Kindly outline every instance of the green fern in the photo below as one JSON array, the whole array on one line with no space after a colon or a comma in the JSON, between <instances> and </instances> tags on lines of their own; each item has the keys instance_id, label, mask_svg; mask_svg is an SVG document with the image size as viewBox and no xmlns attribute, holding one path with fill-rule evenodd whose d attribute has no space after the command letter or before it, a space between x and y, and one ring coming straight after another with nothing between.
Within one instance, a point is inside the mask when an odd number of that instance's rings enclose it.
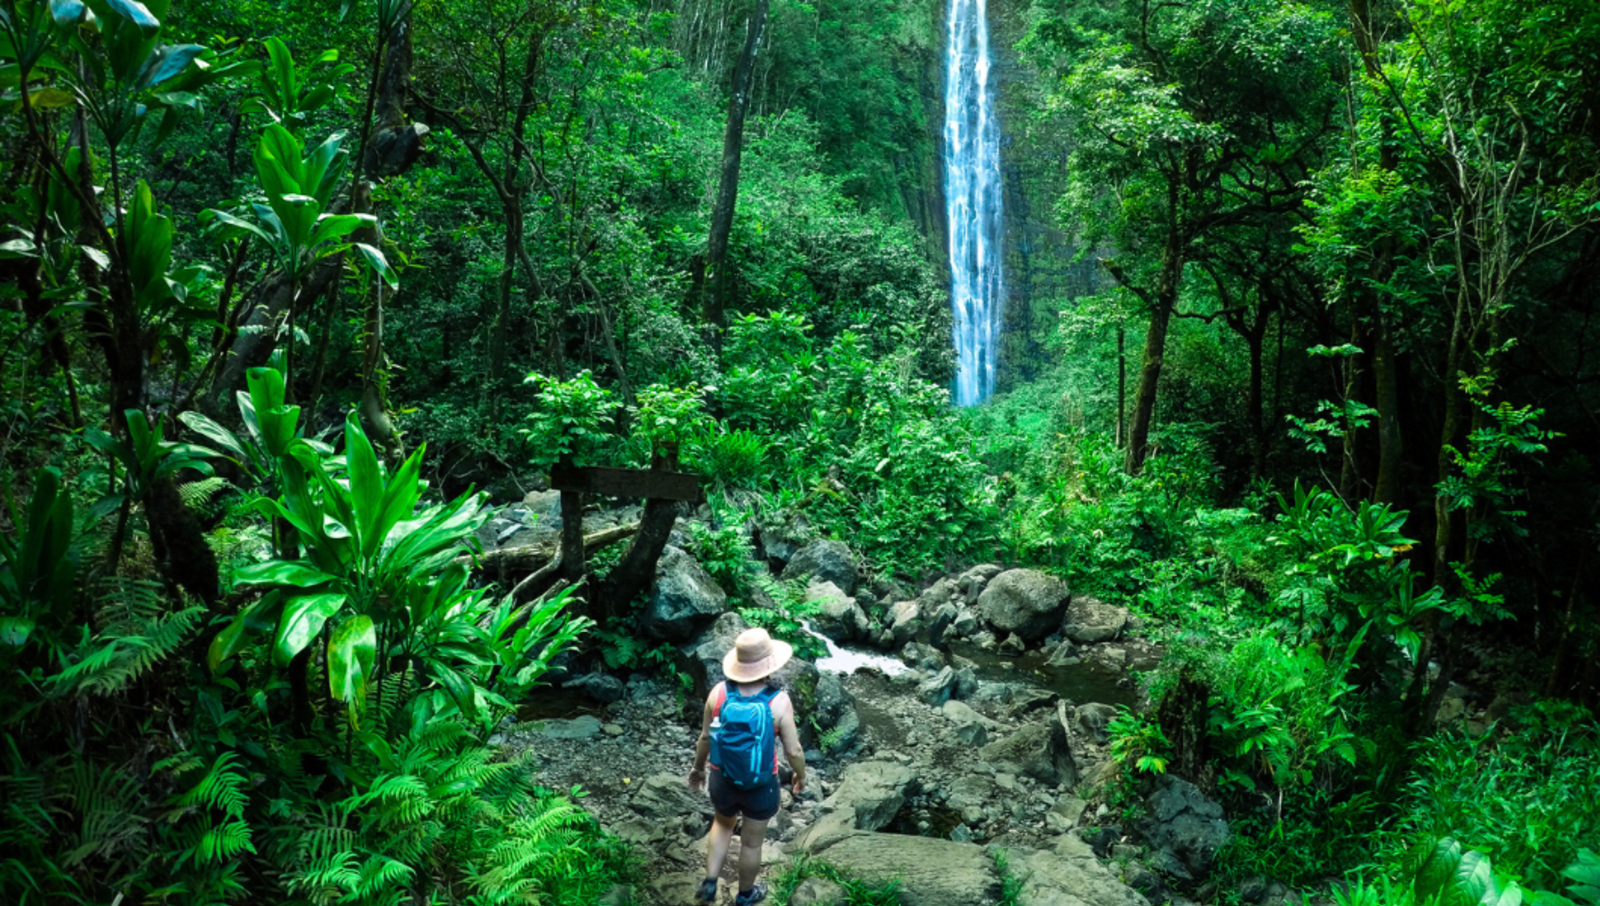
<instances>
[{"instance_id":1,"label":"green fern","mask_svg":"<svg viewBox=\"0 0 1600 906\"><path fill-rule=\"evenodd\" d=\"M49 696L60 698L82 695L110 695L125 689L188 641L207 612L201 607L193 607L168 614L145 617L131 609L118 621L107 626L92 640L84 640L68 658L62 670L47 680L44 687Z\"/></svg>"},{"instance_id":2,"label":"green fern","mask_svg":"<svg viewBox=\"0 0 1600 906\"><path fill-rule=\"evenodd\" d=\"M223 510L221 495L226 490L234 488L231 482L221 476L211 476L199 480L182 484L177 487L180 499L185 508L203 518L209 518L215 516Z\"/></svg>"}]
</instances>

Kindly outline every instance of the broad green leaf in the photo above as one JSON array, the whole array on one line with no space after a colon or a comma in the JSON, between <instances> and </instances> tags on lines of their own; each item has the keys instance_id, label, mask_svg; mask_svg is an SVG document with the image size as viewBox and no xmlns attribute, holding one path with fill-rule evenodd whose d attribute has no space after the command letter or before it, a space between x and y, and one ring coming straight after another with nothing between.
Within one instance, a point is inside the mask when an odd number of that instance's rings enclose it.
<instances>
[{"instance_id":1,"label":"broad green leaf","mask_svg":"<svg viewBox=\"0 0 1600 906\"><path fill-rule=\"evenodd\" d=\"M340 593L324 593L293 598L286 602L279 624L274 644L274 659L279 667L285 666L319 634L330 617L343 607L347 596Z\"/></svg>"},{"instance_id":2,"label":"broad green leaf","mask_svg":"<svg viewBox=\"0 0 1600 906\"><path fill-rule=\"evenodd\" d=\"M1445 898L1447 904L1454 903L1463 906L1493 906L1493 902L1485 903L1485 899L1493 890L1492 864L1487 856L1475 850L1470 850L1463 854L1446 889Z\"/></svg>"},{"instance_id":3,"label":"broad green leaf","mask_svg":"<svg viewBox=\"0 0 1600 906\"><path fill-rule=\"evenodd\" d=\"M301 563L274 560L266 562L249 564L235 570L235 586L284 585L307 589L314 588L335 580L337 577Z\"/></svg>"},{"instance_id":4,"label":"broad green leaf","mask_svg":"<svg viewBox=\"0 0 1600 906\"><path fill-rule=\"evenodd\" d=\"M147 61L139 82L141 88L149 88L160 84L181 73L205 48L199 45L166 45L157 50Z\"/></svg>"},{"instance_id":5,"label":"broad green leaf","mask_svg":"<svg viewBox=\"0 0 1600 906\"><path fill-rule=\"evenodd\" d=\"M246 233L256 237L270 244L272 240L265 231L258 226L248 221L226 212L214 209L208 209L201 214L202 222L214 219L222 230L223 235L230 238L241 233Z\"/></svg>"},{"instance_id":6,"label":"broad green leaf","mask_svg":"<svg viewBox=\"0 0 1600 906\"><path fill-rule=\"evenodd\" d=\"M326 243L342 238L359 229L375 219L368 215L348 215L323 215L316 223L314 230L307 243L308 247L314 248Z\"/></svg>"},{"instance_id":7,"label":"broad green leaf","mask_svg":"<svg viewBox=\"0 0 1600 906\"><path fill-rule=\"evenodd\" d=\"M246 375L251 402L257 411L269 410L284 405L284 378L281 372L274 368L266 367L249 368ZM282 455L280 451L273 451L274 456Z\"/></svg>"},{"instance_id":8,"label":"broad green leaf","mask_svg":"<svg viewBox=\"0 0 1600 906\"><path fill-rule=\"evenodd\" d=\"M207 654L207 665L210 672L215 674L221 664L236 653L242 645L248 625L249 610L241 613L213 639Z\"/></svg>"},{"instance_id":9,"label":"broad green leaf","mask_svg":"<svg viewBox=\"0 0 1600 906\"><path fill-rule=\"evenodd\" d=\"M354 243L353 247L363 256L391 289L397 289L399 285L398 274L390 266L382 251L368 244L362 243Z\"/></svg>"},{"instance_id":10,"label":"broad green leaf","mask_svg":"<svg viewBox=\"0 0 1600 906\"><path fill-rule=\"evenodd\" d=\"M375 530L384 507L384 479L373 448L361 427L357 415L353 412L347 416L345 427L345 450L352 502L352 513L356 524L352 527L356 534L364 557L372 557L382 539Z\"/></svg>"},{"instance_id":11,"label":"broad green leaf","mask_svg":"<svg viewBox=\"0 0 1600 906\"><path fill-rule=\"evenodd\" d=\"M0 643L13 647L19 647L25 644L35 626L35 622L28 618L20 616L7 616L0 619Z\"/></svg>"},{"instance_id":12,"label":"broad green leaf","mask_svg":"<svg viewBox=\"0 0 1600 906\"><path fill-rule=\"evenodd\" d=\"M179 414L179 420L192 430L219 446L228 457L240 465L253 469L255 464L235 434L198 411L187 411Z\"/></svg>"},{"instance_id":13,"label":"broad green leaf","mask_svg":"<svg viewBox=\"0 0 1600 906\"><path fill-rule=\"evenodd\" d=\"M356 723L356 715L366 696L368 683L372 675L376 659L377 640L373 622L368 615L359 615L340 624L331 635L328 646L328 666L330 691L333 696L349 704L352 724Z\"/></svg>"}]
</instances>

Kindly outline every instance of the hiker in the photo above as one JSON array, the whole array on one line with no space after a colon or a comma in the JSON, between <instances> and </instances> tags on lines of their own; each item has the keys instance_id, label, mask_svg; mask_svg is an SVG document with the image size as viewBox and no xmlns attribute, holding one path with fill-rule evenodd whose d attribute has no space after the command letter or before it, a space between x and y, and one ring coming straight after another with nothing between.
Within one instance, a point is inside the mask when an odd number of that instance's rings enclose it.
<instances>
[{"instance_id":1,"label":"hiker","mask_svg":"<svg viewBox=\"0 0 1600 906\"><path fill-rule=\"evenodd\" d=\"M792 792L798 796L805 780L805 759L798 735L791 698L770 677L792 657L792 646L757 628L742 632L722 661L726 679L708 693L688 786L695 792L706 786L708 758L711 769L709 793L716 814L708 838L708 872L695 897L710 903L716 900L718 879L739 817L743 818L739 864L739 890L734 906L749 906L765 899L767 886L756 882L767 823L778 812L780 797L776 740L780 739L793 771Z\"/></svg>"}]
</instances>

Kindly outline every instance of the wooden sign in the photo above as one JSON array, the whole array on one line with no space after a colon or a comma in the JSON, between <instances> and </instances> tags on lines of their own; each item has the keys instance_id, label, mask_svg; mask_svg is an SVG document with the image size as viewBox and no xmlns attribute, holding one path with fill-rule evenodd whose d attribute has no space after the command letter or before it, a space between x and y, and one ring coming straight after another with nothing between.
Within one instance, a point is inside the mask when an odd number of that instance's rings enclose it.
<instances>
[{"instance_id":1,"label":"wooden sign","mask_svg":"<svg viewBox=\"0 0 1600 906\"><path fill-rule=\"evenodd\" d=\"M677 472L599 467L574 467L557 464L551 470L551 487L557 491L599 494L607 496L688 501L694 504L705 500L698 475Z\"/></svg>"}]
</instances>

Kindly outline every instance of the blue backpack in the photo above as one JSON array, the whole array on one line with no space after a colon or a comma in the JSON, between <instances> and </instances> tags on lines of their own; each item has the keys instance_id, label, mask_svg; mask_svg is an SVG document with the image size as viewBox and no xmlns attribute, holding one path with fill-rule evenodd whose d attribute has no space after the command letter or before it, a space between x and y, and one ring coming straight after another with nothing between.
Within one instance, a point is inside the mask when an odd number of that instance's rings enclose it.
<instances>
[{"instance_id":1,"label":"blue backpack","mask_svg":"<svg viewBox=\"0 0 1600 906\"><path fill-rule=\"evenodd\" d=\"M724 684L725 698L720 708L714 713L711 728L711 760L727 782L740 789L755 789L765 784L773 773L775 762L775 733L771 702L779 690L766 687L751 696L742 695L733 684Z\"/></svg>"}]
</instances>

